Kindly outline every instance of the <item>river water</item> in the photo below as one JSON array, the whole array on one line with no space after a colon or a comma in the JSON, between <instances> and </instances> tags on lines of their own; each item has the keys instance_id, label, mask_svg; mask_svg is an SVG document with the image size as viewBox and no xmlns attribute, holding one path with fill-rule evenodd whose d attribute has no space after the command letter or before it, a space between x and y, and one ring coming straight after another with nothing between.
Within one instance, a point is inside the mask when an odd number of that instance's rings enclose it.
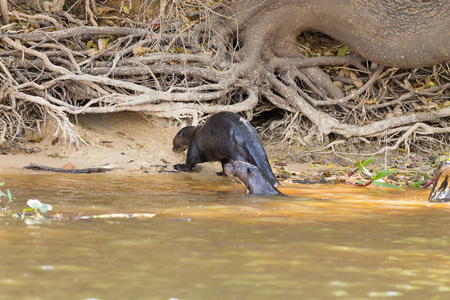
<instances>
[{"instance_id":1,"label":"river water","mask_svg":"<svg viewBox=\"0 0 450 300\"><path fill-rule=\"evenodd\" d=\"M326 184L308 185L293 184L281 186L280 190L293 197L247 198L243 186L227 178L197 174L126 175L104 174L75 175L34 173L26 174L0 175L0 179L17 199L11 206L12 211L21 213L28 199L37 199L54 207L46 216L59 214L62 218L41 222L0 217L0 299L334 299L450 299L450 204L428 204L427 199L429 190L409 189L405 191ZM100 215L130 213L137 217L123 218L110 215L105 218L86 218ZM138 218L142 213L156 215L152 217Z\"/></svg>"}]
</instances>

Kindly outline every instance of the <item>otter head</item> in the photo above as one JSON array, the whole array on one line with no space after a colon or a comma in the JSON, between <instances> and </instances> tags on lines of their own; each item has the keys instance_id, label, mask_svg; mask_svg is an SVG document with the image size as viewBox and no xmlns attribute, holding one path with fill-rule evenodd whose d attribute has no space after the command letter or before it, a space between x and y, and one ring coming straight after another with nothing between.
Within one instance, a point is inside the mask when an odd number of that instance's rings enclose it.
<instances>
[{"instance_id":1,"label":"otter head","mask_svg":"<svg viewBox=\"0 0 450 300\"><path fill-rule=\"evenodd\" d=\"M266 196L275 195L286 196L282 193L274 186L272 184L268 178L258 167L251 164L247 162L241 161L234 161L234 162L225 164L224 169L225 173L234 177L243 184L247 191L247 194L252 195Z\"/></svg>"},{"instance_id":2,"label":"otter head","mask_svg":"<svg viewBox=\"0 0 450 300\"><path fill-rule=\"evenodd\" d=\"M173 140L173 151L179 153L189 148L191 142L191 138L193 137L196 127L197 126L189 126L182 128L176 135Z\"/></svg>"},{"instance_id":3,"label":"otter head","mask_svg":"<svg viewBox=\"0 0 450 300\"><path fill-rule=\"evenodd\" d=\"M255 166L249 163L241 161L236 161L234 162L225 164L224 169L225 173L236 178L237 180L243 184L249 194L252 193L252 187L251 180L252 178L258 170L259 169Z\"/></svg>"},{"instance_id":4,"label":"otter head","mask_svg":"<svg viewBox=\"0 0 450 300\"><path fill-rule=\"evenodd\" d=\"M241 161L234 161L234 162L225 164L224 169L227 174L235 177L238 181L242 183L246 189L248 194L263 195L272 195L281 194L270 182L266 175L257 167L247 162Z\"/></svg>"}]
</instances>

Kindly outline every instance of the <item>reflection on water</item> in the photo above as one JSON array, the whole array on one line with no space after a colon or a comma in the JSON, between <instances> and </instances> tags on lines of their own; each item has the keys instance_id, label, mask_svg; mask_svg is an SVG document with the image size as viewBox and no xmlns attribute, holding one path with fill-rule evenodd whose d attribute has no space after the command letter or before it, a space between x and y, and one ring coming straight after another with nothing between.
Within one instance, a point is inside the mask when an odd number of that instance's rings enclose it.
<instances>
[{"instance_id":1,"label":"reflection on water","mask_svg":"<svg viewBox=\"0 0 450 300\"><path fill-rule=\"evenodd\" d=\"M361 188L344 185L285 185L279 189L293 198L247 198L243 187L226 178L194 174L152 175L125 175L99 174L83 175L35 174L31 175L1 175L0 182L4 180L18 200L12 204L12 211L21 212L29 198L36 198L53 206L53 213L63 213L62 220L27 226L23 221L0 218L0 299L283 299L384 299L392 297L398 299L450 299L450 204L427 204L428 191L418 190L396 191L377 188ZM146 213L158 215L149 219L101 219L75 220L78 215L99 215L108 213Z\"/></svg>"}]
</instances>

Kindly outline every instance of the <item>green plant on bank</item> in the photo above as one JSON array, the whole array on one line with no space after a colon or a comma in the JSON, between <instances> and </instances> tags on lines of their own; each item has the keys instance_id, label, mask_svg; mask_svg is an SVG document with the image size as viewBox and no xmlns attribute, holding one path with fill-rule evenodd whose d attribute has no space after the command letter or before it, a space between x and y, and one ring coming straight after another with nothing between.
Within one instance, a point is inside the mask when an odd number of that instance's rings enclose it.
<instances>
[{"instance_id":1,"label":"green plant on bank","mask_svg":"<svg viewBox=\"0 0 450 300\"><path fill-rule=\"evenodd\" d=\"M374 175L371 174L366 168L367 165L374 161L373 156L375 155L373 155L365 161L363 162L357 162L359 163L359 167L347 175L350 177L356 173L359 172L363 172L369 176L371 178L367 181L363 181L355 180L356 185L365 187L371 184L383 187L399 189L402 190L402 188L392 184L382 181L378 181L384 178L394 174L398 172L397 170L389 170L383 169L379 171Z\"/></svg>"},{"instance_id":2,"label":"green plant on bank","mask_svg":"<svg viewBox=\"0 0 450 300\"><path fill-rule=\"evenodd\" d=\"M2 200L0 199L0 203L3 211L4 211L8 210L9 206L9 204L13 202L13 200L16 200L16 198L12 196L10 191L8 187L6 190L6 195L0 188L0 197L6 196L5 197L9 198L6 204L4 204ZM0 182L0 187L4 185L6 183L4 182Z\"/></svg>"}]
</instances>

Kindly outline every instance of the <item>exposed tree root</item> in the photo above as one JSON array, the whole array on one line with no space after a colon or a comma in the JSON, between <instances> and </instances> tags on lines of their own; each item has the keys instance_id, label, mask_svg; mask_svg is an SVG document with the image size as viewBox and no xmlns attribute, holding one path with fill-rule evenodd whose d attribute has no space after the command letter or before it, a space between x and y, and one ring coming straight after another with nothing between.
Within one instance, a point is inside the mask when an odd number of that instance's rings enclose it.
<instances>
[{"instance_id":1,"label":"exposed tree root","mask_svg":"<svg viewBox=\"0 0 450 300\"><path fill-rule=\"evenodd\" d=\"M0 9L3 22L8 22L11 17L15 20L39 20L55 27L56 31L41 28L30 33L0 31L0 124L0 143L17 138L25 129L36 126L36 120L52 116L57 122L59 132L72 144L78 145L81 140L69 120L70 115L127 111L139 111L155 116L178 119L189 118L195 124L206 114L222 111L245 112L249 118L263 110L280 109L286 111L286 119L266 127L283 138L303 145L326 142L332 148L350 138L356 138L364 141L382 139L388 143L378 153L394 150L403 145L409 151L410 139L415 135L435 135L449 133L450 66L445 63L434 67L411 69L388 68L368 61L358 54L310 57L313 48L295 43L297 34L311 28L321 29L315 14L317 8L292 2L273 6L274 1L261 2L257 9L242 10L235 16L225 14L227 7L219 14L217 9L222 5L200 1L160 1L159 18L152 20L144 20L148 28L108 27L97 26L99 22L94 1L85 0L84 10L91 26L68 28L69 24L83 24L64 11L66 23L61 24L59 16L16 11L8 12L5 2L0 0ZM62 1L45 2L34 1L39 11L53 11ZM296 17L287 24L277 22L287 15ZM330 45L337 51L342 45ZM336 141L330 143L331 134Z\"/></svg>"},{"instance_id":2,"label":"exposed tree root","mask_svg":"<svg viewBox=\"0 0 450 300\"><path fill-rule=\"evenodd\" d=\"M8 8L7 4L7 0L0 0L0 15L1 17L0 21L3 21L4 24L8 24L10 20Z\"/></svg>"},{"instance_id":3,"label":"exposed tree root","mask_svg":"<svg viewBox=\"0 0 450 300\"><path fill-rule=\"evenodd\" d=\"M386 146L379 150L376 154L384 153L386 151L390 151L398 149L403 142L406 150L410 154L410 148L408 139L414 134L421 135L430 135L438 133L440 134L445 133L450 133L450 127L440 128L436 128L423 123L417 123L412 126L408 127L408 128L400 138L398 138L395 144L391 146ZM399 132L404 130L407 128L397 128L396 130Z\"/></svg>"}]
</instances>

